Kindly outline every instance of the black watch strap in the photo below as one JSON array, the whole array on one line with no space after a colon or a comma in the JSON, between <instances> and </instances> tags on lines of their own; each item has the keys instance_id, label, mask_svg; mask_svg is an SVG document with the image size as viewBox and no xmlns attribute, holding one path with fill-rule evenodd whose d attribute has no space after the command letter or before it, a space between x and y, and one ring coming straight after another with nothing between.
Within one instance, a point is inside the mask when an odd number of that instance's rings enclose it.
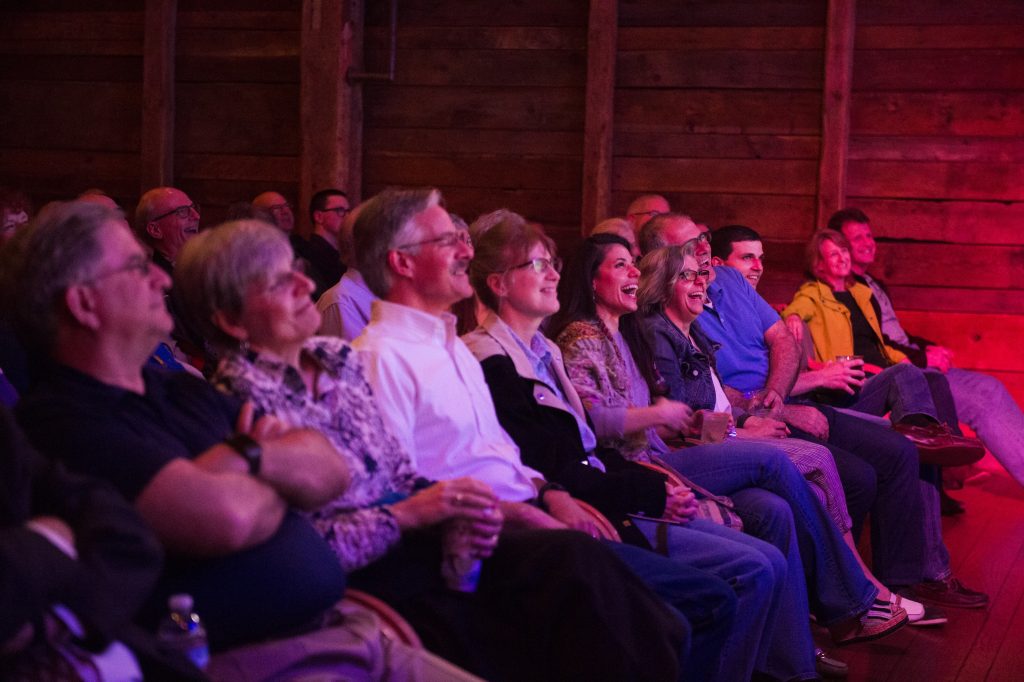
<instances>
[{"instance_id":1,"label":"black watch strap","mask_svg":"<svg viewBox=\"0 0 1024 682\"><path fill-rule=\"evenodd\" d=\"M239 433L225 440L224 443L235 451L247 462L250 474L254 476L259 474L261 468L262 456L262 447L257 441L247 434Z\"/></svg>"}]
</instances>

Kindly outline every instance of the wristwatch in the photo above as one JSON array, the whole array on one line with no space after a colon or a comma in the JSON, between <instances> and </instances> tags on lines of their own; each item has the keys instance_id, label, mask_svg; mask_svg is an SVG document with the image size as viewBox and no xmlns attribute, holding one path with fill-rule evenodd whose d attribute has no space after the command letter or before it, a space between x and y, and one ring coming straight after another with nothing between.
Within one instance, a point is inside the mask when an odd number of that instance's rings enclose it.
<instances>
[{"instance_id":1,"label":"wristwatch","mask_svg":"<svg viewBox=\"0 0 1024 682\"><path fill-rule=\"evenodd\" d=\"M544 502L544 498L545 494L551 491L566 491L565 487L557 483L551 482L545 482L543 486L540 489L537 496L537 502L539 507L546 510L547 508Z\"/></svg>"},{"instance_id":2,"label":"wristwatch","mask_svg":"<svg viewBox=\"0 0 1024 682\"><path fill-rule=\"evenodd\" d=\"M254 439L248 435L243 433L239 433L225 440L224 443L236 452L247 462L250 474L254 476L258 475L261 469L262 455L262 446Z\"/></svg>"}]
</instances>

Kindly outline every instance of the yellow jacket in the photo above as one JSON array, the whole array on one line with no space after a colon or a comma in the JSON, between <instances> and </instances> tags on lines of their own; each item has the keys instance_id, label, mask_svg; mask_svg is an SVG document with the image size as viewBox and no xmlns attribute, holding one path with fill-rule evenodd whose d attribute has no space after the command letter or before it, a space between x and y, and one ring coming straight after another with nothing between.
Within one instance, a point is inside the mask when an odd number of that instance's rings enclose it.
<instances>
[{"instance_id":1,"label":"yellow jacket","mask_svg":"<svg viewBox=\"0 0 1024 682\"><path fill-rule=\"evenodd\" d=\"M835 298L830 286L820 281L810 281L804 283L797 291L792 302L783 310L782 315L784 319L790 315L796 315L807 323L814 343L816 359L822 362L831 361L837 356L854 354L852 325L850 311ZM864 314L876 336L884 354L892 363L900 362L906 357L902 352L884 343L878 318L871 302L872 293L870 287L855 281L849 290L858 306Z\"/></svg>"}]
</instances>

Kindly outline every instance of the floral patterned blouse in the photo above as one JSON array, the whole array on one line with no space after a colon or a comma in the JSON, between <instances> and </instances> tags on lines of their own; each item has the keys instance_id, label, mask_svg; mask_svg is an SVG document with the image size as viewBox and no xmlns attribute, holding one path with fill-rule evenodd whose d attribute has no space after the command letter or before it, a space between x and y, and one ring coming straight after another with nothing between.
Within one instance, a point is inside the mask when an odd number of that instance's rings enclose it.
<instances>
[{"instance_id":1,"label":"floral patterned blouse","mask_svg":"<svg viewBox=\"0 0 1024 682\"><path fill-rule=\"evenodd\" d=\"M212 382L221 390L252 402L258 415L271 414L293 426L315 429L324 434L344 458L350 469L351 483L341 496L309 515L310 520L331 546L346 571L356 570L383 556L400 541L400 531L395 520L384 506L411 494L419 482L409 456L385 427L356 352L342 339L331 337L311 337L304 345L303 353L319 367L313 395L296 369L276 358L254 352L229 354L221 360Z\"/></svg>"}]
</instances>

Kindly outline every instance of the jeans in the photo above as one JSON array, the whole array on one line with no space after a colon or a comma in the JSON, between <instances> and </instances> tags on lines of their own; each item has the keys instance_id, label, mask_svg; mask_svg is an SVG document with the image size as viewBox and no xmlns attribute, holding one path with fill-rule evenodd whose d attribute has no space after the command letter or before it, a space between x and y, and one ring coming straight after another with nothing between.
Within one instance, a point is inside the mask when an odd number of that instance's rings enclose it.
<instances>
[{"instance_id":1,"label":"jeans","mask_svg":"<svg viewBox=\"0 0 1024 682\"><path fill-rule=\"evenodd\" d=\"M731 442L723 445L706 445L672 451L663 457L666 463L712 492L731 496L748 532L777 547L784 555L787 563L786 584L781 603L775 612L774 635L765 672L779 679L814 678L813 647L806 616L810 609L825 626L863 615L878 592L865 576L826 511L814 497L802 476L781 451L771 446Z\"/></svg>"},{"instance_id":2,"label":"jeans","mask_svg":"<svg viewBox=\"0 0 1024 682\"><path fill-rule=\"evenodd\" d=\"M681 665L686 680L729 679L719 674L724 658L724 647L734 633L747 629L736 616L738 604L749 603L737 600L741 590L732 580L739 580L744 586L750 583L759 585L766 579L771 581L771 570L762 560L748 552L746 557L727 557L723 550L712 556L710 552L702 553L699 545L693 548L694 556L707 559L683 562L662 556L649 550L623 543L604 541L604 545L615 554L653 591L683 618L690 631L688 651L682 652ZM733 652L737 658L753 659L748 650ZM701 535L690 530L688 536Z\"/></svg>"},{"instance_id":3,"label":"jeans","mask_svg":"<svg viewBox=\"0 0 1024 682\"><path fill-rule=\"evenodd\" d=\"M889 367L866 381L852 402L843 406L851 409L875 415L883 415L890 411L892 423L902 422L908 415L925 415L941 422L932 395L928 380L920 369L907 363L900 363Z\"/></svg>"},{"instance_id":4,"label":"jeans","mask_svg":"<svg viewBox=\"0 0 1024 682\"><path fill-rule=\"evenodd\" d=\"M691 660L699 650L700 643L695 636L687 668L695 679L749 680L754 670L764 670L773 632L769 625L769 616L777 610L783 593L786 570L785 560L778 550L765 542L705 520L695 520L683 526L636 520L636 526L655 547L659 526L665 529L667 554L672 561L713 574L733 587L737 600L737 612L742 616L736 619L727 641L719 642L712 652L721 652L717 674L698 675ZM682 607L696 634L700 632L701 618Z\"/></svg>"},{"instance_id":5,"label":"jeans","mask_svg":"<svg viewBox=\"0 0 1024 682\"><path fill-rule=\"evenodd\" d=\"M871 418L864 419L824 406L810 403L825 415L829 423L828 444L847 493L847 502L853 523L854 538L859 537L866 513L870 510L873 572L886 585L906 585L920 582L928 573L926 564L934 566L943 563L941 557L927 550L942 545L941 523L936 525L926 518L922 492L929 489L919 479L921 471L916 447L907 439L890 428L876 424ZM791 429L793 436L820 442L799 429ZM874 480L874 494L851 497L851 490L866 493Z\"/></svg>"},{"instance_id":6,"label":"jeans","mask_svg":"<svg viewBox=\"0 0 1024 682\"><path fill-rule=\"evenodd\" d=\"M954 400L958 417L974 431L993 455L1017 482L1024 485L1024 414L999 380L986 374L955 368L942 375L936 370L927 370L926 375L940 374L946 378Z\"/></svg>"}]
</instances>

